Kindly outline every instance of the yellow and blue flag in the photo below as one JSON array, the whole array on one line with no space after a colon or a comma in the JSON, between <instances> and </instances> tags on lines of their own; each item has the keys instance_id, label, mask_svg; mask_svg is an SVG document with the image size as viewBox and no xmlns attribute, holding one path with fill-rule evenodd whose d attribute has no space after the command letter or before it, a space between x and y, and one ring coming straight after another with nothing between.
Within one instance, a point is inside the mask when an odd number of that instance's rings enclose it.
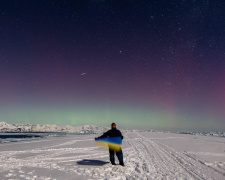
<instances>
[{"instance_id":1,"label":"yellow and blue flag","mask_svg":"<svg viewBox=\"0 0 225 180\"><path fill-rule=\"evenodd\" d=\"M96 144L102 146L109 147L110 150L119 151L120 151L121 147L122 141L121 137L97 137L99 138L95 138L95 140Z\"/></svg>"}]
</instances>

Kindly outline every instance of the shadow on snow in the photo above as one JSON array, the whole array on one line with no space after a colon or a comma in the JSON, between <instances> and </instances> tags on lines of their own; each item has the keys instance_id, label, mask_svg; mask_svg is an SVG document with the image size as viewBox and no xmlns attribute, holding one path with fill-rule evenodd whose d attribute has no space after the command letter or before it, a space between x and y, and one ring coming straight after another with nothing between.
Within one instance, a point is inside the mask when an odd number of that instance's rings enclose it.
<instances>
[{"instance_id":1,"label":"shadow on snow","mask_svg":"<svg viewBox=\"0 0 225 180\"><path fill-rule=\"evenodd\" d=\"M88 165L97 166L101 166L106 164L109 162L98 160L84 159L82 160L77 162L77 164L82 165Z\"/></svg>"}]
</instances>

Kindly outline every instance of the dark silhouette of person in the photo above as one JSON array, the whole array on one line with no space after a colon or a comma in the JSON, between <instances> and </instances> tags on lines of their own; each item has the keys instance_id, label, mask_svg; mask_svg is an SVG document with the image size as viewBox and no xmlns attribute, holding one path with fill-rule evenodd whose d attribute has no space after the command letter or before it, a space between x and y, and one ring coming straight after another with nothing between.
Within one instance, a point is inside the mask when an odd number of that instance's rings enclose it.
<instances>
[{"instance_id":1,"label":"dark silhouette of person","mask_svg":"<svg viewBox=\"0 0 225 180\"><path fill-rule=\"evenodd\" d=\"M122 140L123 138L123 136L121 132L116 128L116 124L114 123L111 124L111 128L110 130L106 132L101 136L99 137L121 137ZM116 151L116 155L119 161L119 164L122 166L124 166L123 157L123 153L121 147L119 151ZM115 151L110 149L109 148L110 163L111 161L112 165L116 165L115 162L115 156L114 158Z\"/></svg>"}]
</instances>

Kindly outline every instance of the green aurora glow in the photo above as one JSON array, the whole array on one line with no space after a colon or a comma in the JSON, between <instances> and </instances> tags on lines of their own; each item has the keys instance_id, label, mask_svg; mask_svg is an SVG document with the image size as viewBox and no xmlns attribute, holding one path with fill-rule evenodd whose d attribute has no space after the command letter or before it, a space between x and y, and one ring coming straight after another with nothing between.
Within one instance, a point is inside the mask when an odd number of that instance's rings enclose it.
<instances>
[{"instance_id":1,"label":"green aurora glow","mask_svg":"<svg viewBox=\"0 0 225 180\"><path fill-rule=\"evenodd\" d=\"M87 124L103 126L109 126L111 122L116 122L118 125L118 127L129 128L162 129L175 130L204 130L215 129L219 130L213 122L213 116L207 115L202 116L201 118L204 118L204 124L199 123L200 120L198 116L191 112L192 116L188 116L189 113L183 114L170 111L163 111L159 109L122 106L103 106L99 107L92 105L88 105L84 106L67 106L63 107L57 106L46 107L36 106L29 106L11 107L1 108L0 112L0 116L1 120L10 123L19 123L46 124L69 125L83 125Z\"/></svg>"}]
</instances>

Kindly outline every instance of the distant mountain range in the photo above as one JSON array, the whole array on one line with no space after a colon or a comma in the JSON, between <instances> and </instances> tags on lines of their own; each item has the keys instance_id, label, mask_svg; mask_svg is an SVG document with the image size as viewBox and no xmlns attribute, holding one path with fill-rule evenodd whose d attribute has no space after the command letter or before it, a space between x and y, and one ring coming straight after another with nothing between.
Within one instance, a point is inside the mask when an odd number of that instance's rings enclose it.
<instances>
[{"instance_id":1,"label":"distant mountain range","mask_svg":"<svg viewBox=\"0 0 225 180\"><path fill-rule=\"evenodd\" d=\"M108 128L110 127L103 127L92 125L76 126L66 125L58 126L60 125L48 124L9 124L5 122L0 122L0 132L4 133L5 132L59 132L70 133L89 134L97 134L105 132L110 129ZM208 136L225 137L225 132L200 132L182 131L178 131L174 132L164 131L148 130L148 129L143 130L139 129L121 129L120 128L121 132L131 131L148 132L152 132L171 133L184 134L197 135Z\"/></svg>"},{"instance_id":2,"label":"distant mountain range","mask_svg":"<svg viewBox=\"0 0 225 180\"><path fill-rule=\"evenodd\" d=\"M78 133L101 133L106 131L110 129L106 127L102 127L91 125L78 126L62 125L64 126L45 124L9 124L5 122L0 122L0 132L59 132Z\"/></svg>"}]
</instances>

